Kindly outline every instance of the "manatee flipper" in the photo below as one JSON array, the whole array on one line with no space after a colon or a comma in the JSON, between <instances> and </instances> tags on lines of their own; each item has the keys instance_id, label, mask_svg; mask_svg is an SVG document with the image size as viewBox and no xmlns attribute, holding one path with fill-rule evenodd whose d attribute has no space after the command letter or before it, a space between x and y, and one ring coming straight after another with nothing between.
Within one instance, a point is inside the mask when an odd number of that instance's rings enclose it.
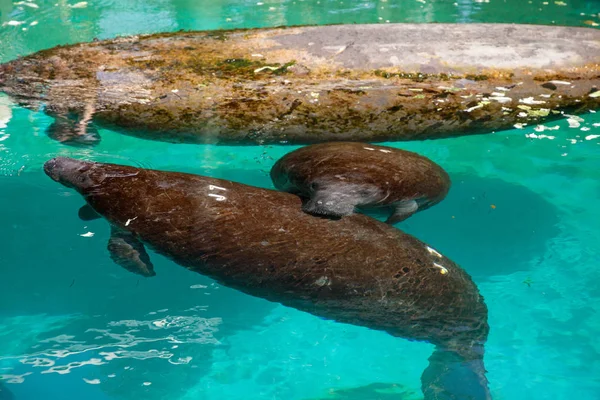
<instances>
[{"instance_id":1,"label":"manatee flipper","mask_svg":"<svg viewBox=\"0 0 600 400\"><path fill-rule=\"evenodd\" d=\"M118 265L131 272L147 277L155 276L154 268L146 251L143 244L129 232L111 226L111 236L109 240L107 248L110 253L111 259Z\"/></svg>"},{"instance_id":2,"label":"manatee flipper","mask_svg":"<svg viewBox=\"0 0 600 400\"><path fill-rule=\"evenodd\" d=\"M86 204L79 209L78 214L79 218L84 221L89 221L101 218L101 217L92 207L87 204Z\"/></svg>"},{"instance_id":3,"label":"manatee flipper","mask_svg":"<svg viewBox=\"0 0 600 400\"><path fill-rule=\"evenodd\" d=\"M483 362L483 354L479 357L469 357L467 360L455 352L450 351L439 348L437 348L429 359L429 364L423 373L421 378L422 384L422 390L424 394L424 400L460 400L464 399L475 400L491 400L491 395L489 390Z\"/></svg>"},{"instance_id":4,"label":"manatee flipper","mask_svg":"<svg viewBox=\"0 0 600 400\"><path fill-rule=\"evenodd\" d=\"M394 224L402 221L406 219L415 213L418 209L418 203L414 200L410 200L404 201L398 203L394 205L394 209L392 213L385 222L389 224Z\"/></svg>"},{"instance_id":5,"label":"manatee flipper","mask_svg":"<svg viewBox=\"0 0 600 400\"><path fill-rule=\"evenodd\" d=\"M306 200L303 204L302 208L304 212L314 215L320 216L337 217L341 217L352 214L354 212L356 204L349 200L348 196L345 196L339 193L333 193L325 191L318 191L313 194L311 198Z\"/></svg>"}]
</instances>

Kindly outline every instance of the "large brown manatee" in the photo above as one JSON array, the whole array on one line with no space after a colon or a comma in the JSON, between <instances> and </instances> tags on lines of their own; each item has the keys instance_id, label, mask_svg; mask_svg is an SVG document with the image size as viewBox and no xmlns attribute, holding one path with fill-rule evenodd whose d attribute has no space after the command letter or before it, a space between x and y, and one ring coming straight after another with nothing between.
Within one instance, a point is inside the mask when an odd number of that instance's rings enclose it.
<instances>
[{"instance_id":1,"label":"large brown manatee","mask_svg":"<svg viewBox=\"0 0 600 400\"><path fill-rule=\"evenodd\" d=\"M344 140L370 142L393 140L418 140L488 132L510 128L515 124L530 124L561 116L561 112L577 113L600 107L600 30L588 28L508 24L352 24L344 25L165 33L113 39L51 48L0 65L0 89L25 107L43 110L54 118L48 135L67 144L94 144L100 139L96 126L104 125L148 139L176 142L236 144L245 143L279 143L302 144Z\"/></svg>"},{"instance_id":2,"label":"large brown manatee","mask_svg":"<svg viewBox=\"0 0 600 400\"><path fill-rule=\"evenodd\" d=\"M96 212L111 224L113 233L108 245L112 258L127 269L147 276L155 274L144 245L189 269L210 277L225 285L247 293L328 319L384 331L394 336L433 343L436 348L422 377L422 388L426 399L490 399L483 362L484 346L488 335L487 306L469 275L453 262L423 242L391 226L364 215L354 214L338 220L316 217L302 211L299 196L191 174L151 170L119 165L87 162L68 158L55 158L45 163L44 170L52 179L79 192L87 202L82 215L91 219Z\"/></svg>"}]
</instances>

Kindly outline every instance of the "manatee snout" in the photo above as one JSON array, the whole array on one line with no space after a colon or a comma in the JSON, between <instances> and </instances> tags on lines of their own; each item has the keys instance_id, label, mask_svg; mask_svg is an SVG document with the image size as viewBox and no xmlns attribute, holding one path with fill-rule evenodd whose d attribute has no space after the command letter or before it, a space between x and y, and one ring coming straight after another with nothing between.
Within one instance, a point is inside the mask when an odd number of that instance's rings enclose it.
<instances>
[{"instance_id":1,"label":"manatee snout","mask_svg":"<svg viewBox=\"0 0 600 400\"><path fill-rule=\"evenodd\" d=\"M46 174L55 181L69 188L82 189L88 186L90 181L88 172L91 168L91 163L74 159L63 157L56 157L46 162L43 167Z\"/></svg>"},{"instance_id":2,"label":"manatee snout","mask_svg":"<svg viewBox=\"0 0 600 400\"><path fill-rule=\"evenodd\" d=\"M43 166L44 171L46 174L48 176L55 181L59 182L59 175L60 169L59 165L61 160L60 156L59 158L54 158L50 160L47 161Z\"/></svg>"}]
</instances>

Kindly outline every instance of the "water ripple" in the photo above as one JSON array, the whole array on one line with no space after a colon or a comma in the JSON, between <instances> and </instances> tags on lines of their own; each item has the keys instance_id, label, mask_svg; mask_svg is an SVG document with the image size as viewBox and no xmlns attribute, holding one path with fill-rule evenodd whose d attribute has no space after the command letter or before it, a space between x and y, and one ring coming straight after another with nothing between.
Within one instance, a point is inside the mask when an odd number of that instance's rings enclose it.
<instances>
[{"instance_id":1,"label":"water ripple","mask_svg":"<svg viewBox=\"0 0 600 400\"><path fill-rule=\"evenodd\" d=\"M55 373L61 375L68 374L74 369L90 366L101 366L119 359L132 359L140 361L152 359L162 359L174 365L189 364L194 357L184 354L175 354L185 351L180 344L191 344L216 345L220 343L214 336L222 322L222 318L206 318L194 316L168 315L161 318L145 320L128 319L106 322L106 328L95 328L81 329L82 318L72 325L80 332L77 336L65 333L40 340L32 348L47 347L38 351L26 354L0 356L0 361L16 361L33 369L42 368L41 374ZM0 374L0 380L5 380L10 383L22 383L31 372L20 375ZM81 355L90 354L90 359L58 364L59 360ZM160 342L174 344L169 351L156 348L143 348L149 346L160 346ZM168 309L162 309L150 314L163 313ZM69 326L61 329L67 330Z\"/></svg>"}]
</instances>

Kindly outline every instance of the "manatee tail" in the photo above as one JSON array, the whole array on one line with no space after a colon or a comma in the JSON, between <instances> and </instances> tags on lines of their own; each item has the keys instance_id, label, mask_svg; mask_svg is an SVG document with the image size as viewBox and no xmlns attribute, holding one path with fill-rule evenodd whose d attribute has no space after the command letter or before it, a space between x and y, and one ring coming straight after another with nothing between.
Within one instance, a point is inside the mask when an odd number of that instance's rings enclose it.
<instances>
[{"instance_id":1,"label":"manatee tail","mask_svg":"<svg viewBox=\"0 0 600 400\"><path fill-rule=\"evenodd\" d=\"M423 391L425 400L491 400L491 395L488 388L488 382L485 376L485 370L483 362L483 348L476 351L470 352L471 356L467 357L462 356L454 351L437 347L429 359L429 364L423 373L421 378Z\"/></svg>"}]
</instances>

